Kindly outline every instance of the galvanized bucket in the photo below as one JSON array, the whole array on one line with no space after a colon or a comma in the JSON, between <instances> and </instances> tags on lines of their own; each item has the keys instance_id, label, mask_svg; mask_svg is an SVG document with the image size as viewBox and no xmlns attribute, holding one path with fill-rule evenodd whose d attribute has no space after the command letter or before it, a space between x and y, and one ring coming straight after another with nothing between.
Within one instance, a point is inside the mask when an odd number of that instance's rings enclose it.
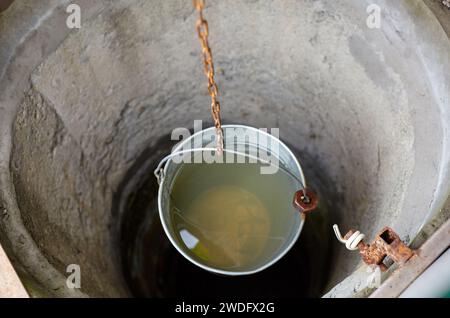
<instances>
[{"instance_id":1,"label":"galvanized bucket","mask_svg":"<svg viewBox=\"0 0 450 318\"><path fill-rule=\"evenodd\" d=\"M292 207L295 214L295 223L290 234L286 232L286 239L281 248L262 263L248 270L225 270L213 267L203 263L188 253L185 246L175 238L176 233L170 217L169 208L170 196L174 180L180 167L180 159L192 159L192 155L196 153L215 153L214 143L215 137L215 128L211 127L196 133L182 142L174 148L173 152L162 160L155 171L159 184L158 203L160 219L167 236L175 248L187 259L194 264L208 271L225 275L246 275L256 273L263 270L272 265L284 256L294 244L299 237L304 221L300 214ZM264 131L251 127L239 125L224 125L223 129L224 135L223 164L229 164L230 155L243 155L251 162L258 162L267 164L268 169L275 164L295 180L292 190L292 194L299 190L305 188L305 179L300 164L290 149L276 137ZM266 173L271 172L266 169Z\"/></svg>"}]
</instances>

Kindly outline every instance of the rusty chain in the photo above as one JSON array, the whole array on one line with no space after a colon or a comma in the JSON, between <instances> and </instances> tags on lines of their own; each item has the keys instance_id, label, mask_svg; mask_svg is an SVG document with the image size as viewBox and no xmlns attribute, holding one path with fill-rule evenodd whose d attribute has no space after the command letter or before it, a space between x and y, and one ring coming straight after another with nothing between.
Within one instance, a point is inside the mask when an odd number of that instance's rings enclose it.
<instances>
[{"instance_id":1,"label":"rusty chain","mask_svg":"<svg viewBox=\"0 0 450 318\"><path fill-rule=\"evenodd\" d=\"M211 97L211 110L212 116L216 130L216 148L219 155L223 154L223 132L221 124L220 111L220 104L217 98L218 96L218 88L214 77L215 73L211 48L210 48L208 40L209 30L208 23L203 15L203 10L205 6L204 0L193 0L193 7L197 10L199 15L196 24L196 28L202 49L204 72L208 80L208 91Z\"/></svg>"}]
</instances>

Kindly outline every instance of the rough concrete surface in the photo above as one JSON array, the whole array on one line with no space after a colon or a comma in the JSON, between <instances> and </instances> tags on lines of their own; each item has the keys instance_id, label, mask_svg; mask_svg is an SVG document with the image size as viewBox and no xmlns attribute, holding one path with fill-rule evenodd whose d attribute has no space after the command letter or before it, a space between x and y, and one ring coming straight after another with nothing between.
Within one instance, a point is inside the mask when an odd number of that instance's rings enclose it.
<instances>
[{"instance_id":1,"label":"rough concrete surface","mask_svg":"<svg viewBox=\"0 0 450 318\"><path fill-rule=\"evenodd\" d=\"M9 9L0 15L0 105L0 203L8 211L1 224L2 242L24 270L57 296L115 296L129 295L122 277L117 243L121 215L112 214L114 193L137 158L176 127L192 127L194 118L210 123L205 81L201 66L199 43L194 28L196 17L189 1L79 1L84 16L81 30L71 31L65 27L67 1L41 1L34 7L21 0L16 0ZM450 132L449 128L450 42L438 20L422 1L261 1L210 1L206 9L216 67L224 122L245 124L257 127L280 127L281 138L296 150L308 178L317 178L331 209L330 222L339 222L341 229L358 228L370 238L385 224L392 227L409 243L431 217L439 211L449 194ZM358 259L336 243L329 286L342 280L358 266ZM72 263L81 264L84 279L81 291L68 290L65 285L65 267ZM368 2L379 4L382 9L381 29L368 29L366 23Z\"/></svg>"}]
</instances>

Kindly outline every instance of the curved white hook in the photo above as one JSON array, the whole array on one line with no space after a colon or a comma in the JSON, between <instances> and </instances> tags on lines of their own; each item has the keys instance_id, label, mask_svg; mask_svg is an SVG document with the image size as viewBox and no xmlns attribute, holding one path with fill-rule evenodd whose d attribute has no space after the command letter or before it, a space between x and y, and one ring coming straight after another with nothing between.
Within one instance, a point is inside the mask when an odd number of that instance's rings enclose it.
<instances>
[{"instance_id":1,"label":"curved white hook","mask_svg":"<svg viewBox=\"0 0 450 318\"><path fill-rule=\"evenodd\" d=\"M357 231L351 235L348 239L344 239L340 232L339 228L337 224L334 224L333 227L335 234L337 238L341 243L345 244L346 248L351 251L358 250L358 245L365 237L365 235L359 231Z\"/></svg>"}]
</instances>

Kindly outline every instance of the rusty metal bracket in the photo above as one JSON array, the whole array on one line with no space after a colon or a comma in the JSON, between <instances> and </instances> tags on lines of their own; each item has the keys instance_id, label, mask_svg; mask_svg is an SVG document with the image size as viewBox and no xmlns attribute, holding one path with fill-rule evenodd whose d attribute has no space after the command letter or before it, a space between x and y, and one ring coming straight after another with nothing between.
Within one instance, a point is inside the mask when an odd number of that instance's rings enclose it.
<instances>
[{"instance_id":1,"label":"rusty metal bracket","mask_svg":"<svg viewBox=\"0 0 450 318\"><path fill-rule=\"evenodd\" d=\"M350 249L347 243L355 242L356 247L361 255L364 262L369 265L378 265L382 271L387 271L387 266L382 262L388 257L400 266L404 265L414 254L414 251L404 244L396 232L389 227L384 227L376 236L373 242L369 245L363 242L364 235L360 234L359 231L353 230L348 231L346 235L342 238L337 237L340 241L345 242L347 247ZM335 235L338 235L339 231L338 229ZM358 241L354 242L356 238Z\"/></svg>"},{"instance_id":2,"label":"rusty metal bracket","mask_svg":"<svg viewBox=\"0 0 450 318\"><path fill-rule=\"evenodd\" d=\"M416 250L415 249L413 255L404 265L393 272L386 280L370 297L373 298L386 298L397 297L420 275L443 253L450 247L450 219L443 224Z\"/></svg>"}]
</instances>

